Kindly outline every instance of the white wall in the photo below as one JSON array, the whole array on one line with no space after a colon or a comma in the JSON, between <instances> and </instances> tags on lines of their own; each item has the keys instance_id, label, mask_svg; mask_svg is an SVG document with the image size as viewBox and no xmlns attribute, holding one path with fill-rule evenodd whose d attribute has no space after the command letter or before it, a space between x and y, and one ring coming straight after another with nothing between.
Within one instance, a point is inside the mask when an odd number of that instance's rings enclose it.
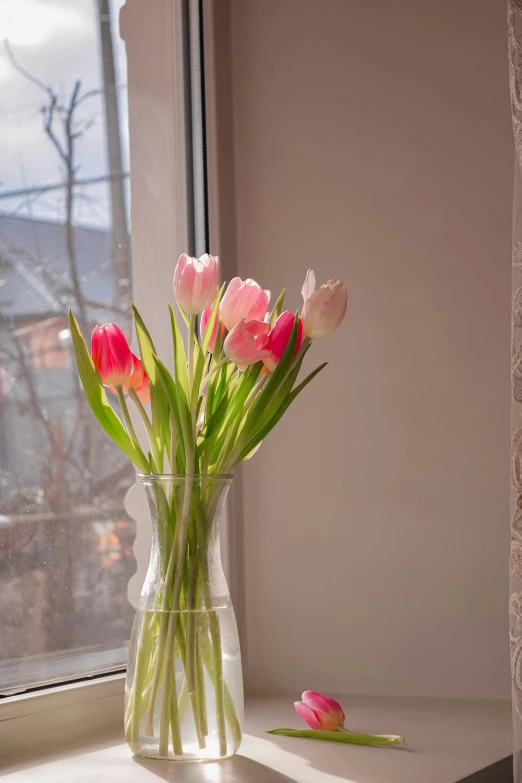
<instances>
[{"instance_id":1,"label":"white wall","mask_svg":"<svg viewBox=\"0 0 522 783\"><path fill-rule=\"evenodd\" d=\"M332 363L303 394L245 470L244 493L248 682L252 689L300 691L307 688L338 692L475 697L508 697L507 568L509 530L509 342L512 155L508 91L505 4L491 0L394 0L231 0L231 22L238 265L241 276L252 276L276 293L285 285L293 308L308 265L323 283L329 276L345 279L352 296L347 320L339 332L314 346L310 365L326 359Z\"/></svg>"}]
</instances>

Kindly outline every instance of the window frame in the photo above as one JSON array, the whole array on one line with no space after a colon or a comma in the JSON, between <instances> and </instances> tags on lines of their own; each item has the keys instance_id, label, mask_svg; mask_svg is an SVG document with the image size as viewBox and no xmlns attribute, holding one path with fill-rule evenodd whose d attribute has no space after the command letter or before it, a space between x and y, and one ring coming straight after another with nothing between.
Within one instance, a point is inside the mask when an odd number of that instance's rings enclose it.
<instances>
[{"instance_id":1,"label":"window frame","mask_svg":"<svg viewBox=\"0 0 522 783\"><path fill-rule=\"evenodd\" d=\"M175 260L189 246L189 228L191 213L187 173L190 166L186 121L190 103L187 99L186 41L188 0L155 0L155 13L151 14L144 0L127 0L120 13L120 34L125 41L127 50L131 186L131 234L134 301L154 334L158 351L164 355L170 355L170 336L163 323L164 310L157 303L167 301ZM117 671L65 684L58 683L0 699L0 765L7 739L9 743L9 758L28 751L25 727L30 727L33 737L34 721L38 724L38 746L50 750L49 742L59 733L62 746L68 737L90 733L81 731L92 711L96 713L102 733L112 729L123 736L122 718L125 672ZM125 509L138 523L133 549L137 563L137 571L129 581L128 594L131 605L136 606L150 556L151 533L148 509L141 489L135 483L125 496ZM109 708L100 710L100 699ZM136 428L142 426L141 421L135 420Z\"/></svg>"}]
</instances>

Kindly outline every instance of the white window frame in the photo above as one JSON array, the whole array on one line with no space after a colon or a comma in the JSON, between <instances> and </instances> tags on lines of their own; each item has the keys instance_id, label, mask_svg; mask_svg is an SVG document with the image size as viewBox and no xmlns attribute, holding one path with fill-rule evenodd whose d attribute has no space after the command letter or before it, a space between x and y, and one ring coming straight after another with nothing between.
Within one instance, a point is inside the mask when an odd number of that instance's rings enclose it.
<instances>
[{"instance_id":1,"label":"white window frame","mask_svg":"<svg viewBox=\"0 0 522 783\"><path fill-rule=\"evenodd\" d=\"M127 0L120 13L120 32L127 46L131 187L131 209L134 301L147 322L160 354L168 357L171 351L170 330L165 327L165 312L172 288L173 269L177 258L189 246L188 223L185 70L183 43L183 0L154 0L154 10L147 0ZM48 755L71 740L95 742L115 735L123 740L123 698L126 675L118 673L0 699L0 770L3 761L42 752ZM137 562L137 571L128 584L129 599L135 607L148 564L151 536L149 514L141 488L135 485L126 493L125 506L130 515L138 521L134 552Z\"/></svg>"}]
</instances>

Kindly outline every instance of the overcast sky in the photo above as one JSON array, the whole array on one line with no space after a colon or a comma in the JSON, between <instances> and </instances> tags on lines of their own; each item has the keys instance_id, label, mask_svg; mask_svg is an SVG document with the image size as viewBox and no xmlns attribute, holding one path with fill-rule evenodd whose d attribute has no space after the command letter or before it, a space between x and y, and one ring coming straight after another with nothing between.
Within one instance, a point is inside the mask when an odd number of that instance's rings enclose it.
<instances>
[{"instance_id":1,"label":"overcast sky","mask_svg":"<svg viewBox=\"0 0 522 783\"><path fill-rule=\"evenodd\" d=\"M18 63L51 88L66 102L77 79L81 79L83 92L102 87L102 78L97 9L97 0L0 0L0 192L64 181L64 170L57 153L43 130L40 109L47 99L44 92L17 72L7 56L3 39L7 38ZM107 170L103 102L99 95L84 101L78 115L80 119L94 122L77 143L78 178L102 176ZM21 215L62 221L64 217L63 192L51 192L33 199L21 198L0 199L0 213ZM80 188L75 210L75 223L106 227L110 221L108 190L106 184ZM126 85L126 64L124 44L119 37L118 24L119 10L125 0L111 0L111 12L116 64L117 85ZM128 143L126 91L123 87L119 92L120 111L126 168Z\"/></svg>"}]
</instances>

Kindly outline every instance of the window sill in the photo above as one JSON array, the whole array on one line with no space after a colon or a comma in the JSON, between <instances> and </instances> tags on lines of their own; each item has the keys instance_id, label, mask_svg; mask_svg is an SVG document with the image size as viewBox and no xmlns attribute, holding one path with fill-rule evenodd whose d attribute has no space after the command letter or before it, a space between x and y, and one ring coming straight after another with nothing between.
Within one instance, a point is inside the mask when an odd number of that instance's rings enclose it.
<instances>
[{"instance_id":1,"label":"window sill","mask_svg":"<svg viewBox=\"0 0 522 783\"><path fill-rule=\"evenodd\" d=\"M266 728L298 724L290 699L250 699L247 703L246 733L238 756L219 764L187 765L185 778L178 764L134 759L121 737L105 737L104 748L92 740L80 750L77 744L62 738L62 752L54 754L56 759L30 763L19 760L16 772L6 756L0 758L0 772L9 767L9 783L79 783L86 780L102 780L106 783L151 783L155 780L189 780L193 783L219 779L228 783L242 783L246 780L259 783L327 783L333 779L350 783L363 780L369 783L416 783L420 780L428 780L432 783L455 783L469 779L469 783L502 783L512 781L511 764L507 758L511 752L511 705L507 702L464 701L435 699L405 699L349 697L342 700L349 708L351 728L379 733L405 733L408 747L385 749L340 745L266 735ZM98 720L105 720L105 706L99 703Z\"/></svg>"},{"instance_id":2,"label":"window sill","mask_svg":"<svg viewBox=\"0 0 522 783\"><path fill-rule=\"evenodd\" d=\"M121 673L46 689L41 691L13 696L0 701L0 771L5 768L16 769L42 761L63 758L65 748L74 754L89 749L106 746L123 740L122 721L125 683L125 675Z\"/></svg>"}]
</instances>

